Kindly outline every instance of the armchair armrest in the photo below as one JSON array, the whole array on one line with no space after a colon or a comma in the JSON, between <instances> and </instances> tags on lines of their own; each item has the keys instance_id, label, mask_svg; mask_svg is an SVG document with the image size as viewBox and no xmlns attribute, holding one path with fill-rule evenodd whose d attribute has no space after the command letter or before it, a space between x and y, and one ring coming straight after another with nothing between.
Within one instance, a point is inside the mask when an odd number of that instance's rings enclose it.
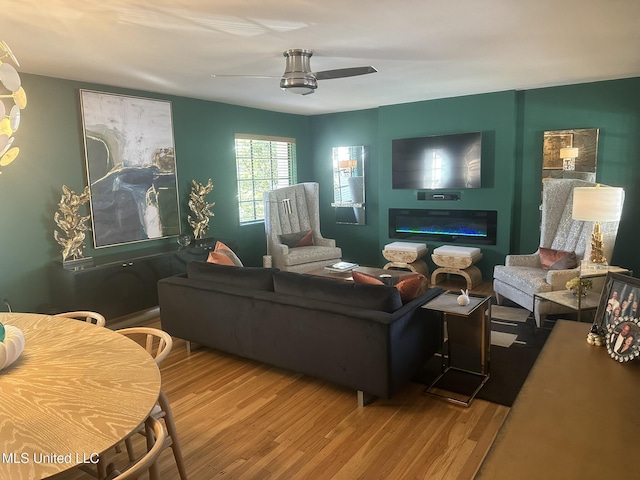
<instances>
[{"instance_id":1,"label":"armchair armrest","mask_svg":"<svg viewBox=\"0 0 640 480\"><path fill-rule=\"evenodd\" d=\"M505 261L505 266L517 266L524 267L541 268L540 258L537 252L533 254L521 255L507 255Z\"/></svg>"},{"instance_id":2,"label":"armchair armrest","mask_svg":"<svg viewBox=\"0 0 640 480\"><path fill-rule=\"evenodd\" d=\"M272 258L272 265L281 268L284 264L284 260L285 256L289 253L289 248L287 245L279 243L273 243L272 246L271 256Z\"/></svg>"},{"instance_id":3,"label":"armchair armrest","mask_svg":"<svg viewBox=\"0 0 640 480\"><path fill-rule=\"evenodd\" d=\"M334 247L336 246L336 242L335 239L328 239L323 237L319 237L319 238L314 239L314 243L319 246Z\"/></svg>"},{"instance_id":4,"label":"armchair armrest","mask_svg":"<svg viewBox=\"0 0 640 480\"><path fill-rule=\"evenodd\" d=\"M289 247L285 244L275 244L274 247L275 253L274 251L274 256L279 254L280 255L285 255L289 253Z\"/></svg>"},{"instance_id":5,"label":"armchair armrest","mask_svg":"<svg viewBox=\"0 0 640 480\"><path fill-rule=\"evenodd\" d=\"M566 289L566 282L575 277L579 276L580 271L580 267L576 267L578 268L563 270L549 270L546 276L546 280L548 284L552 285L552 290L562 290Z\"/></svg>"}]
</instances>

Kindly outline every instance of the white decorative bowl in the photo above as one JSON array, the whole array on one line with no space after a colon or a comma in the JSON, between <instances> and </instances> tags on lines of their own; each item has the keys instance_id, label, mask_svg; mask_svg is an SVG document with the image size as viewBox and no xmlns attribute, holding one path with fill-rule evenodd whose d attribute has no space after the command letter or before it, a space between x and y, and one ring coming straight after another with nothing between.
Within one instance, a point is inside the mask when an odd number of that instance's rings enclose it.
<instances>
[{"instance_id":1,"label":"white decorative bowl","mask_svg":"<svg viewBox=\"0 0 640 480\"><path fill-rule=\"evenodd\" d=\"M16 327L11 325L4 325L5 331L5 338L3 342L0 342L0 370L10 365L19 357L23 350L25 345L25 339L22 331Z\"/></svg>"}]
</instances>

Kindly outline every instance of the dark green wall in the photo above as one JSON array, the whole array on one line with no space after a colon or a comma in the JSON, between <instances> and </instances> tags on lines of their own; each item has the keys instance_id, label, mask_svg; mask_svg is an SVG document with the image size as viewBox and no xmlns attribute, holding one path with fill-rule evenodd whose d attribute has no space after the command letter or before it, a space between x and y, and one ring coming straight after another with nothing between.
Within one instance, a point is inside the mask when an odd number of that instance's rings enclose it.
<instances>
[{"instance_id":1,"label":"dark green wall","mask_svg":"<svg viewBox=\"0 0 640 480\"><path fill-rule=\"evenodd\" d=\"M314 178L320 183L321 214L322 236L336 239L336 244L343 249L343 259L367 265L378 265L382 259L377 240L380 219L379 204L379 174L381 170L378 149L378 111L374 109L311 117L311 125L314 165ZM335 211L329 206L333 200L333 182L331 148L338 146L349 146L351 145L362 145L367 147L364 171L365 181L366 225L335 224Z\"/></svg>"},{"instance_id":2,"label":"dark green wall","mask_svg":"<svg viewBox=\"0 0 640 480\"><path fill-rule=\"evenodd\" d=\"M480 265L486 280L491 278L492 265L502 263L507 253L530 253L537 248L543 131L572 128L599 128L598 179L601 183L625 187L627 197L613 262L640 271L640 261L633 248L639 232L633 213L639 199L640 166L640 78L516 92L512 91L387 106L375 109L309 117L271 112L205 101L68 81L25 74L22 81L29 99L16 140L21 155L0 174L0 242L0 299L8 299L15 310L28 311L43 310L50 304L47 268L60 258L60 249L53 239L54 217L63 183L78 192L86 185L78 90L82 88L172 101L182 229L188 232L186 199L192 179L203 182L212 177L215 186L209 200L216 202L210 234L236 241L241 258L249 265L260 265L265 249L263 225L238 226L236 203L234 137L236 133L271 135L297 138L298 181L317 180L321 185L321 221L324 236L336 239L344 252L344 258L364 264L383 265L380 249L388 242L387 217L389 207L423 208L494 209L499 211L498 244L482 247L484 255ZM417 201L415 191L392 190L390 181L391 140L396 138L474 131L483 131L483 189L463 190L460 202ZM364 145L370 149L365 169L367 226L335 224L332 207L331 146ZM174 242L168 239L100 249L86 248L85 255L94 256Z\"/></svg>"},{"instance_id":3,"label":"dark green wall","mask_svg":"<svg viewBox=\"0 0 640 480\"><path fill-rule=\"evenodd\" d=\"M192 232L186 220L189 213L187 204L192 178L205 183L209 177L213 180L214 188L209 198L216 203L212 210L215 216L211 219L209 235L232 240L238 245L238 254L246 265L257 266L262 265L262 257L266 252L265 236L263 223L240 226L236 200L237 195L234 141L236 133L287 137L296 138L297 162L297 173L299 182L312 180L313 168L310 152L308 117L272 112L192 99L172 98L177 163L182 212L181 222L183 230Z\"/></svg>"},{"instance_id":4,"label":"dark green wall","mask_svg":"<svg viewBox=\"0 0 640 480\"><path fill-rule=\"evenodd\" d=\"M491 277L493 265L501 262L510 249L510 236L512 204L514 194L516 115L515 93L511 91L491 94L470 96L382 107L379 119L381 166L384 170L379 174L380 210L385 220L380 222L379 247L389 242L387 217L389 208L435 208L496 210L498 214L497 245L482 245L483 258L478 265L487 279ZM391 185L390 165L392 139L397 138L482 131L482 189L458 190L462 198L458 201L419 201L415 190L392 190ZM442 243L427 242L430 251Z\"/></svg>"},{"instance_id":5,"label":"dark green wall","mask_svg":"<svg viewBox=\"0 0 640 480\"><path fill-rule=\"evenodd\" d=\"M2 247L0 262L0 299L8 299L14 310L24 311L45 310L53 303L49 296L47 272L50 265L61 259L60 248L53 238L54 225L53 216L60 198L63 183L79 194L86 183L79 98L79 88L152 98L171 100L172 106L182 230L191 233L186 217L189 212L186 202L193 178L203 183L212 177L214 188L208 199L215 202L209 235L236 241L242 260L249 265L259 265L266 250L263 223L239 227L236 202L234 139L236 133L272 135L297 138L298 176L300 181L311 180L314 166L311 161L308 117L278 113L180 97L169 96L23 74L22 81L29 100L14 142L21 150L16 162L4 168L0 178L0 240ZM89 239L86 243L85 256L97 256L175 242L174 238L93 250Z\"/></svg>"},{"instance_id":6,"label":"dark green wall","mask_svg":"<svg viewBox=\"0 0 640 480\"><path fill-rule=\"evenodd\" d=\"M612 262L640 272L640 259L634 247L640 232L640 228L635 221L635 208L640 202L640 100L640 78L619 80L522 91L513 91L387 106L375 110L320 116L311 119L317 179L330 183L330 146L361 144L376 146L366 173L368 223L367 227L328 225L332 213L327 201L321 203L324 232L334 232L348 260L379 265L385 263L379 251L389 240L387 214L390 207L416 208L494 209L498 211L498 241L496 246L481 246L484 256L480 264L486 281L492 277L493 266L504 262L507 253L533 253L538 246L543 136L544 131L577 128L599 128L597 180L602 183L626 188L626 201ZM392 190L390 175L391 140L395 138L453 133L483 131L483 189L462 191L461 201L418 201L415 191ZM439 245L427 242L430 250ZM377 116L377 126L371 124Z\"/></svg>"},{"instance_id":7,"label":"dark green wall","mask_svg":"<svg viewBox=\"0 0 640 480\"><path fill-rule=\"evenodd\" d=\"M637 240L640 230L637 220L637 208L640 203L640 96L640 78L619 80L531 90L519 93L520 103L521 140L519 146L522 173L518 178L518 209L515 216L516 220L513 231L516 240L514 253L529 253L537 249L538 235L537 213L540 197L542 151L544 131L577 128L599 128L599 139L597 161L597 181L608 185L624 187L625 191L625 204L613 256L611 263L630 268L636 273L640 272L640 258L637 253Z\"/></svg>"},{"instance_id":8,"label":"dark green wall","mask_svg":"<svg viewBox=\"0 0 640 480\"><path fill-rule=\"evenodd\" d=\"M388 237L388 209L393 207L410 208L437 208L498 210L499 226L497 246L482 246L484 257L480 265L486 276L490 276L493 265L502 261L509 250L512 203L514 194L516 119L516 97L514 92L499 93L387 106L374 110L319 116L312 119L312 127L317 179L327 185L327 195L331 195L331 161L330 150L332 146L351 145L365 145L370 147L371 154L365 170L367 226L343 225L331 225L332 213L328 201L323 203L323 232L332 232L343 250L345 259L367 264L383 266L386 261L380 253L384 245L395 240ZM467 132L483 131L482 160L483 188L475 190L461 190L461 201L417 201L416 190L392 190L391 185L391 142L395 138ZM427 243L431 250L441 244Z\"/></svg>"}]
</instances>

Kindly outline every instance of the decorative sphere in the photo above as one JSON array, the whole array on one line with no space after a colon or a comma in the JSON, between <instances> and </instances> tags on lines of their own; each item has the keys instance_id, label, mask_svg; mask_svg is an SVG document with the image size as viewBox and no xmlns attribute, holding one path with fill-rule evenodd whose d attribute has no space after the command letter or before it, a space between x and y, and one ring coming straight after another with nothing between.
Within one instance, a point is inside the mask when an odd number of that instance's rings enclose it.
<instances>
[{"instance_id":1,"label":"decorative sphere","mask_svg":"<svg viewBox=\"0 0 640 480\"><path fill-rule=\"evenodd\" d=\"M184 247L188 246L191 242L191 236L188 234L182 234L178 236L177 241L180 246Z\"/></svg>"}]
</instances>

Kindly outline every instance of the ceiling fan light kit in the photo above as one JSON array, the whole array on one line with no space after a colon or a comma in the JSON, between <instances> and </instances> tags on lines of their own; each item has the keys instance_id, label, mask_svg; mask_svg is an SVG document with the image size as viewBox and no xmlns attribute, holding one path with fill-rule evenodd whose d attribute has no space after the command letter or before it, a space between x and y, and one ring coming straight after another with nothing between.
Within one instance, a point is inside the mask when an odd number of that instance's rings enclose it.
<instances>
[{"instance_id":1,"label":"ceiling fan light kit","mask_svg":"<svg viewBox=\"0 0 640 480\"><path fill-rule=\"evenodd\" d=\"M280 88L287 92L297 94L305 95L313 93L317 87L317 81L310 68L310 58L313 54L311 50L301 49L291 49L282 53L286 60L285 71L280 82Z\"/></svg>"}]
</instances>

